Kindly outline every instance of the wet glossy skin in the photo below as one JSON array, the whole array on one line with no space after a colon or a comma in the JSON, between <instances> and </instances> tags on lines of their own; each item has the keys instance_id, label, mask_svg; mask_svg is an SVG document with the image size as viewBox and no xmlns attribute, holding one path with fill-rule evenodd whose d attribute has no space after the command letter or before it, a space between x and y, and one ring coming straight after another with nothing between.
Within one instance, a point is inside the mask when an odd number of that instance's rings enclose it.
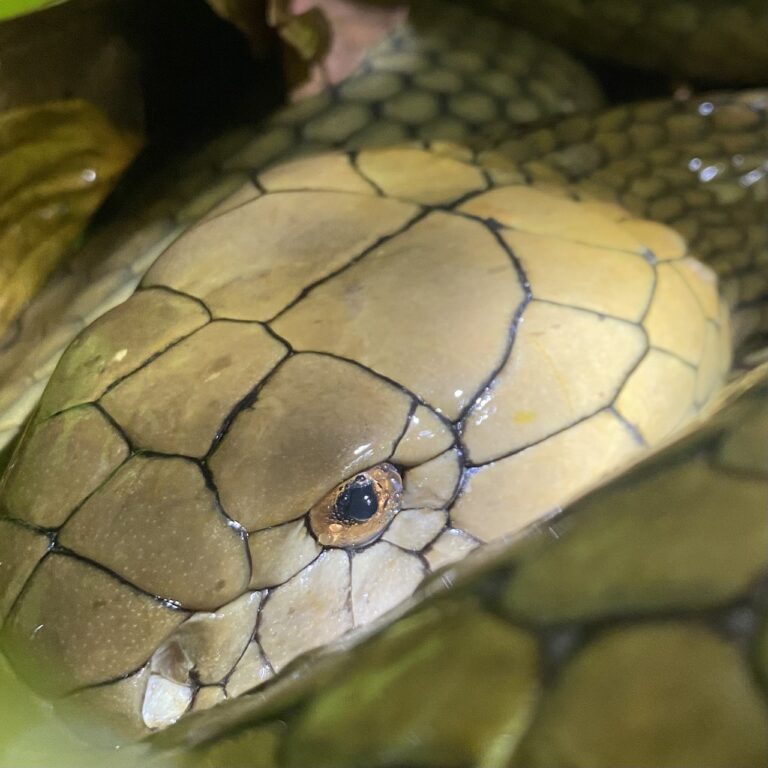
<instances>
[{"instance_id":1,"label":"wet glossy skin","mask_svg":"<svg viewBox=\"0 0 768 768\"><path fill-rule=\"evenodd\" d=\"M55 549L39 564L24 557L18 568L31 576L4 625L5 646L19 667L50 670L40 688L51 695L136 673L153 656L142 718L147 726L161 725L185 709L200 683L219 685L229 696L244 688L244 663L253 686L300 654L378 617L410 594L426 575L478 546L521 529L661 438L702 407L720 384L729 364L728 339L714 277L683 250L652 249L637 236L647 225L616 208L606 212L523 185L490 187L474 165L437 152L407 149L332 158L305 170L300 190L279 169L262 174L252 200L211 217L177 241L147 274L140 292L87 330L66 352L42 399L37 421L9 470L4 490L5 510L14 520L55 531ZM401 511L370 545L324 548L306 525L306 513L334 486L386 460L403 472ZM391 170L422 164L442 195L437 207L424 204L425 192L389 194L403 185ZM249 283L247 267L255 242L263 262L254 274L270 276ZM155 713L158 690L174 699L168 715ZM205 655L217 654L216 671L206 672ZM85 446L95 454L81 478ZM246 649L254 631L255 666ZM576 279L567 269L580 257ZM206 614L220 629L206 631ZM275 283L263 300L265 278ZM242 241L220 234L241 231Z\"/></svg>"},{"instance_id":2,"label":"wet glossy skin","mask_svg":"<svg viewBox=\"0 0 768 768\"><path fill-rule=\"evenodd\" d=\"M559 50L521 31L440 3L421 1L416 19L371 52L356 73L338 85L281 112L265 125L225 135L205 152L197 154L188 166L152 180L136 202L85 246L67 274L60 275L38 299L34 307L21 318L16 333L0 357L0 446L11 440L39 398L60 353L70 340L97 316L129 297L142 275L165 247L225 196L242 185L252 171L294 155L334 148L387 145L405 140L447 139L462 142L490 133L508 136L510 125L532 124L600 106L600 93L583 66Z\"/></svg>"},{"instance_id":3,"label":"wet glossy skin","mask_svg":"<svg viewBox=\"0 0 768 768\"><path fill-rule=\"evenodd\" d=\"M264 682L299 654L370 622L410 595L426 575L485 543L520 531L665 437L705 406L730 367L731 327L713 272L696 259L714 235L689 228L718 202L723 234L756 209L762 182L739 183L763 161L753 153L765 135L762 101L752 102L615 110L591 122L577 120L479 154L448 144L346 153L296 161L260 173L173 244L149 270L135 296L91 326L66 352L4 481L6 572L4 643L17 668L45 694L104 697L134 733L166 724L190 707L200 708ZM386 461L403 474L401 509L372 543L358 548L324 548L305 524L308 511L339 484ZM737 251L750 267L764 246L758 234L744 250L723 236L708 254L715 266L732 266ZM678 159L700 157L715 168L731 157L734 142L744 153L741 168L731 161L706 182ZM743 268L732 294L737 304L760 284ZM756 324L744 306L742 334ZM585 131L602 155L583 148ZM657 152L651 165L635 158Z\"/></svg>"}]
</instances>

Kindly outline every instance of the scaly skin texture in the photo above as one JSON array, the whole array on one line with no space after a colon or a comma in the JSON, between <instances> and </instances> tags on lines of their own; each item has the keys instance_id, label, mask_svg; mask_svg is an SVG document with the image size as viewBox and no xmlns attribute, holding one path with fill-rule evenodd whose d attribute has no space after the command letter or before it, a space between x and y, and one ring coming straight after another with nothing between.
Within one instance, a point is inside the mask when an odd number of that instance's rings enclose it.
<instances>
[{"instance_id":1,"label":"scaly skin texture","mask_svg":"<svg viewBox=\"0 0 768 768\"><path fill-rule=\"evenodd\" d=\"M324 96L300 106L234 155L229 167L251 164L251 177L220 204L218 192L205 194L188 209L206 214L152 265L134 296L83 332L65 353L2 483L6 541L3 644L14 666L37 690L60 699L62 709L100 711L129 738L267 683L267 701L287 683L279 671L307 650L350 637L410 596L424 578L484 544L507 538L539 522L709 408L731 362L730 306L737 310L737 341L756 336L763 290L766 103L760 94L625 107L513 138L495 139L498 107L488 95L431 98L420 79L440 62L484 90L505 81L506 63L405 32L371 56L386 77L365 71L353 82L353 99L383 98L375 110ZM621 613L718 608L740 598L764 570L763 476L699 496L709 477L694 460L653 481L653 491L692 505L703 531L688 546L722 554L685 558L691 569L672 567L680 532L662 515L645 539L631 530L646 509L625 498L611 528L584 511L547 524L574 547L539 551L540 534L529 533L513 555L523 566L492 605L520 626L500 624L458 593L458 611L428 630L415 626L428 662L423 675L452 664L451 634L467 638L454 666L488 692L501 669L508 673L504 696L457 704L458 680L435 687L435 706L474 715L426 718L418 739L399 740L397 716L385 718L373 763L506 764L527 730L540 687L535 671L544 643L523 626L595 621ZM695 670L672 685L728 725L710 746L684 711L670 737L664 717L626 746L627 764L693 764L705 753L716 765L761 761L766 747L758 724L763 706L733 649L681 621L585 649L522 743L519 759L542 765L617 758L590 740L589 722L551 735L593 683L594 655L614 672L661 647L645 675L623 687L631 704L663 697L653 686L682 648L734 690L725 712ZM322 548L304 522L308 510L334 486L384 461L396 465L404 479L402 509L379 540L356 548ZM403 113L412 136L442 113L456 118L470 100L465 116L488 115L467 125L457 143L423 140L409 147L359 149L262 166L293 148L273 141L284 132L334 145L359 140L367 118ZM350 716L343 688L307 705L280 751L280 765L306 765L315 749L332 765L359 765L362 745L328 725ZM592 545L604 554L589 563L604 576L569 598L555 598L562 568L580 568ZM225 732L243 715L258 718L261 693L213 712L203 727ZM481 634L492 639L495 663L484 667L473 654ZM727 534L717 525L725 498L738 509ZM437 739L427 733L438 723L464 722ZM394 676L392 700L410 700ZM307 685L317 678L303 661Z\"/></svg>"},{"instance_id":2,"label":"scaly skin texture","mask_svg":"<svg viewBox=\"0 0 768 768\"><path fill-rule=\"evenodd\" d=\"M244 765L250 768L475 765L535 768L576 765L600 768L764 766L768 760L766 677L767 465L768 390L765 365L733 387L723 409L694 432L502 550L462 561L428 586L387 628L355 644L339 644L302 660L293 680L184 719L156 738L161 747L184 748L184 766Z\"/></svg>"},{"instance_id":3,"label":"scaly skin texture","mask_svg":"<svg viewBox=\"0 0 768 768\"><path fill-rule=\"evenodd\" d=\"M721 386L730 362L730 331L714 279L673 231L615 208L607 210L523 183L497 183L468 157L415 148L376 150L299 160L269 169L173 244L147 272L138 293L83 332L64 354L3 482L8 547L20 536L30 551L6 568L16 584L6 591L5 647L13 663L43 694L58 695L124 677L145 676L145 659L152 656L143 717L145 726L165 725L170 716L150 716L153 688L167 680L183 706L205 683L231 696L272 676L301 653L375 619L412 593L425 576L483 544L517 533L691 419ZM383 461L399 466L403 481L402 509L379 541L341 548L321 546L306 528L306 512L334 486ZM171 652L189 660L171 671L164 660ZM29 634L37 625L36 653L29 653Z\"/></svg>"},{"instance_id":4,"label":"scaly skin texture","mask_svg":"<svg viewBox=\"0 0 768 768\"><path fill-rule=\"evenodd\" d=\"M509 131L513 127L550 120L566 114L595 109L600 103L599 91L584 68L562 52L522 31L481 19L461 9L425 4L419 16L371 52L355 74L342 83L281 112L264 126L231 132L194 156L187 165L150 180L133 199L125 201L125 214L101 229L25 313L3 345L0 360L0 446L8 444L31 411L65 346L86 324L130 295L143 273L165 247L255 171L296 154L340 147L354 148L415 139L476 140L482 135ZM435 7L440 8L440 22L434 23Z\"/></svg>"}]
</instances>

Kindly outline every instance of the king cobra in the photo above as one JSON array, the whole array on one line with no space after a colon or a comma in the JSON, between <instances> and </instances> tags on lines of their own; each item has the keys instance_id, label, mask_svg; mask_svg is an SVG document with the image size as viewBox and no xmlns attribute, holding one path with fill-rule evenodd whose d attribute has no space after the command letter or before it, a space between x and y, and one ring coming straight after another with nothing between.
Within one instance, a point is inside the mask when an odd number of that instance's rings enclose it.
<instances>
[{"instance_id":1,"label":"king cobra","mask_svg":"<svg viewBox=\"0 0 768 768\"><path fill-rule=\"evenodd\" d=\"M0 430L8 443L23 426L0 486L0 611L2 648L16 674L72 721L103 724L108 739L199 745L235 732L245 748L217 765L755 766L768 764L768 716L763 692L741 653L768 659L758 628L768 548L760 426L768 426L760 355L768 294L768 92L734 91L602 108L600 91L578 60L506 21L503 14L542 15L497 0L492 17L458 6L420 2L346 80L285 109L257 128L229 133L90 237L71 272L53 281L28 309L1 359ZM683 4L701 21L686 31L693 73L747 79L765 74L765 50L749 46L765 12L739 5L740 21L709 2ZM741 47L714 65L696 35L714 34L719 12L739 31ZM404 689L385 650L405 638L398 659L431 658L430 676L414 661L411 673L424 689ZM661 26L682 11L635 0ZM599 726L578 714L617 695ZM294 713L286 731L255 727L283 710ZM400 720L370 690L388 691L409 720ZM588 677L613 652L613 675ZM580 499L638 461L636 472ZM593 697L567 699L580 680ZM669 698L675 717L653 715ZM644 620L631 631L610 621ZM648 662L650 673L620 677Z\"/></svg>"}]
</instances>

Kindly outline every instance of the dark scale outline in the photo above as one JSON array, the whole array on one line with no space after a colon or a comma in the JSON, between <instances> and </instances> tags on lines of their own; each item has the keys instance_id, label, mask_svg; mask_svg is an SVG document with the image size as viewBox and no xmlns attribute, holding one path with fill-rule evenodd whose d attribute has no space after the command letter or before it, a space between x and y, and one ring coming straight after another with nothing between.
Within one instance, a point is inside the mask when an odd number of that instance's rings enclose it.
<instances>
[{"instance_id":1,"label":"dark scale outline","mask_svg":"<svg viewBox=\"0 0 768 768\"><path fill-rule=\"evenodd\" d=\"M274 677L276 673L274 668L267 656L257 637L262 619L262 610L271 590L259 590L262 594L253 629L238 660L220 682L223 686L227 698L230 698L227 687L231 678L251 644L256 644L262 659L269 668L271 672L271 677Z\"/></svg>"},{"instance_id":2,"label":"dark scale outline","mask_svg":"<svg viewBox=\"0 0 768 768\"><path fill-rule=\"evenodd\" d=\"M577 419L546 435L531 442L484 461L476 463L468 460L467 469L471 474L475 474L477 470L481 470L498 462L508 459L525 451L540 445L594 418L604 412L615 414L621 423L631 424L627 419L617 412L613 400L582 416ZM634 438L637 427L629 432ZM641 359L645 358L645 354Z\"/></svg>"},{"instance_id":3,"label":"dark scale outline","mask_svg":"<svg viewBox=\"0 0 768 768\"><path fill-rule=\"evenodd\" d=\"M265 325L271 325L298 304L316 288L345 272L373 252L379 249L391 240L404 234L414 226L428 216L431 211L428 207L416 204L411 201L402 202L410 202L418 211L396 230L380 237L373 243L343 265L324 276L305 285L293 299L268 320L264 321Z\"/></svg>"},{"instance_id":4,"label":"dark scale outline","mask_svg":"<svg viewBox=\"0 0 768 768\"><path fill-rule=\"evenodd\" d=\"M225 520L227 527L236 533L244 545L249 574L248 580L250 583L252 565L248 543L248 533L241 524L227 515L222 506L218 495L218 491L209 475L207 468L200 459L179 454L170 454L151 451L143 449L133 449L126 458L105 477L101 484L78 503L60 526L54 529L44 529L54 536L53 549L69 552L85 561L97 563L105 572L111 573L117 578L130 583L127 578L73 550L58 544L58 534L67 526L70 521L91 498L99 492L135 458L145 458L149 460L180 459L196 466L200 472L205 488L211 495L217 512ZM158 595L152 595L159 600L180 603L169 598L164 598ZM147 594L151 594L137 585L133 585L137 591ZM194 612L208 612L207 609L189 608Z\"/></svg>"},{"instance_id":5,"label":"dark scale outline","mask_svg":"<svg viewBox=\"0 0 768 768\"><path fill-rule=\"evenodd\" d=\"M404 425L401 431L394 439L388 457L393 455L396 447L407 430L413 412L417 406L425 404L396 382L381 375L354 360L340 357L329 353L312 351L293 352L289 347L290 351L270 373L258 383L250 393L238 403L225 419L217 434L218 439L203 459L194 461L198 461L206 466L228 433L229 429L240 414L251 407L258 399L259 394L271 378L289 359L302 355L314 355L320 357L326 357L346 363L351 364L396 389L410 400L408 412L404 420ZM252 529L249 533L254 533L275 528L297 521L303 517L307 520L307 524L310 535L315 538L314 534L308 522L309 509L290 520L283 521L256 529ZM358 471L363 473L382 462L378 462ZM215 482L212 471L209 470L211 482L215 486ZM281 340L280 336L272 332L276 339Z\"/></svg>"},{"instance_id":6,"label":"dark scale outline","mask_svg":"<svg viewBox=\"0 0 768 768\"><path fill-rule=\"evenodd\" d=\"M391 457L395 455L411 424L412 420L419 405L420 404L413 398L403 428L399 436L395 440L391 451L387 459L388 463L391 459Z\"/></svg>"},{"instance_id":7,"label":"dark scale outline","mask_svg":"<svg viewBox=\"0 0 768 768\"><path fill-rule=\"evenodd\" d=\"M226 693L225 686L220 683L215 684L202 684L198 686L193 690L193 694L189 705L184 714L202 711L206 711L195 707L198 697L198 696L203 688L217 688L221 691L222 695L221 701L226 701L228 697ZM209 707L205 709L211 708Z\"/></svg>"},{"instance_id":8,"label":"dark scale outline","mask_svg":"<svg viewBox=\"0 0 768 768\"><path fill-rule=\"evenodd\" d=\"M354 629L358 626L355 614L353 595L352 596L353 586L353 575L352 571L354 558L357 553L354 549L350 550L340 548L345 552L347 559L347 565L348 581L345 598L345 607L351 619L352 629Z\"/></svg>"},{"instance_id":9,"label":"dark scale outline","mask_svg":"<svg viewBox=\"0 0 768 768\"><path fill-rule=\"evenodd\" d=\"M650 447L638 428L618 411L615 405L615 400L606 410L607 412L612 414L624 427L630 434L635 441L641 448L646 449Z\"/></svg>"},{"instance_id":10,"label":"dark scale outline","mask_svg":"<svg viewBox=\"0 0 768 768\"><path fill-rule=\"evenodd\" d=\"M226 683L237 665L238 665L246 651L252 639L257 625L262 604L264 600L265 590L248 589L228 603L226 603L214 611L200 612L198 613L216 613L228 606L233 602L240 599L250 593L259 593L259 602L254 619L253 626L250 633L245 640L242 650L237 656L236 660L230 669L224 675L221 679L213 683L201 683L195 665L190 670L190 680L196 687L194 693L195 697L200 687L213 686L219 686L225 689ZM196 612L179 624L174 632L176 632L195 616ZM154 651L147 663L151 663L152 657L158 651ZM173 634L166 639L174 640ZM194 695L191 707L194 702Z\"/></svg>"},{"instance_id":11,"label":"dark scale outline","mask_svg":"<svg viewBox=\"0 0 768 768\"><path fill-rule=\"evenodd\" d=\"M686 367L694 371L698 371L698 364L686 359L674 352L654 345L649 345L649 351L654 351L662 354L674 359Z\"/></svg>"},{"instance_id":12,"label":"dark scale outline","mask_svg":"<svg viewBox=\"0 0 768 768\"><path fill-rule=\"evenodd\" d=\"M314 560L280 585L283 586L299 576L309 565L315 565L322 556L336 552L340 552L345 555L348 567L347 573L348 583L345 599L345 605L353 625L351 629L354 629L354 616L352 608L351 589L351 559L350 552L344 548L324 547ZM263 620L263 609L276 591L277 587L265 590L266 594L260 606L259 611L257 625L253 638L260 648L263 657L272 670L277 674L277 670L265 650L261 637L261 632ZM285 663L284 667L290 664L297 658L309 652L305 650Z\"/></svg>"},{"instance_id":13,"label":"dark scale outline","mask_svg":"<svg viewBox=\"0 0 768 768\"><path fill-rule=\"evenodd\" d=\"M51 527L39 526L30 522L4 515L0 519L13 519L31 529L44 533L51 538L51 547L55 546L58 534L66 525L74 514L94 495L104 487L135 454L135 449L119 425L96 403L89 402L76 405L60 413L65 413L70 410L92 407L101 413L119 436L124 442L128 450L125 458L112 468L105 476L99 484L74 505L60 525Z\"/></svg>"},{"instance_id":14,"label":"dark scale outline","mask_svg":"<svg viewBox=\"0 0 768 768\"><path fill-rule=\"evenodd\" d=\"M54 545L43 556L38 562L6 614L0 635L4 635L14 619L20 605L30 588L34 576L44 561L55 555L72 559L99 571L140 597L147 598L154 603L168 610L177 612L188 617L195 612L183 607L175 601L162 598L142 590L132 583L100 564L65 548ZM98 682L76 687L61 694L62 697L97 686L105 685L125 679L135 674L146 666L148 660L136 668L126 673ZM9 664L13 667L12 661L8 659Z\"/></svg>"},{"instance_id":15,"label":"dark scale outline","mask_svg":"<svg viewBox=\"0 0 768 768\"><path fill-rule=\"evenodd\" d=\"M49 548L54 545L54 541L55 529L47 528L40 526L34 524L21 518L4 514L0 516L0 524L5 523L11 524L28 531L47 538L49 542Z\"/></svg>"},{"instance_id":16,"label":"dark scale outline","mask_svg":"<svg viewBox=\"0 0 768 768\"><path fill-rule=\"evenodd\" d=\"M409 420L416 406L416 402L415 399L412 403L409 415ZM210 488L212 485L212 478L209 476L206 477L206 482L209 486ZM402 435L403 434L404 434L408 424L408 420L406 420L406 423L402 433L401 434L400 438L398 438L398 442ZM470 193L469 197L475 196L473 195L478 193L476 193ZM457 490L457 496L458 494L458 488ZM205 306L204 303L203 306ZM394 545L392 546L397 546L395 545ZM322 554L322 553L323 552L319 553ZM299 570L304 570L302 569L301 569ZM183 293L182 295L184 295ZM196 330L198 330L197 328ZM149 362L148 360L147 362ZM214 485L213 487L215 487ZM108 570L107 572L109 572ZM207 310L207 307L206 308ZM319 558L319 555L318 556Z\"/></svg>"},{"instance_id":17,"label":"dark scale outline","mask_svg":"<svg viewBox=\"0 0 768 768\"><path fill-rule=\"evenodd\" d=\"M407 474L410 471L423 468L427 465L440 459L450 453L456 455L456 463L458 470L458 476L448 497L441 505L432 507L425 504L421 504L416 506L401 506L399 511L426 509L433 511L445 510L452 502L458 494L462 484L463 473L466 468L466 459L463 451L460 446L454 444L433 457L419 464L412 467L405 468L405 474L403 477L403 484L404 488L403 495L405 495L405 486ZM387 527L391 524L391 520Z\"/></svg>"},{"instance_id":18,"label":"dark scale outline","mask_svg":"<svg viewBox=\"0 0 768 768\"><path fill-rule=\"evenodd\" d=\"M286 343L287 352L268 373L257 382L246 395L236 402L225 416L220 425L215 432L208 449L200 460L207 467L209 462L216 452L238 415L251 407L258 398L261 391L285 364L289 360L295 355L294 350ZM272 331L268 326L262 326L270 332ZM271 333L273 338L280 340L275 334Z\"/></svg>"},{"instance_id":19,"label":"dark scale outline","mask_svg":"<svg viewBox=\"0 0 768 768\"><path fill-rule=\"evenodd\" d=\"M315 542L319 549L317 553L307 562L286 578L281 581L261 587L254 587L249 584L249 589L259 591L272 591L282 586L292 579L313 563L326 551L335 548L322 545L317 541L309 523L309 513L305 512L300 516L292 520L268 526L264 528L250 531L248 536L257 536L262 533L286 526L301 524L304 528L310 538Z\"/></svg>"},{"instance_id":20,"label":"dark scale outline","mask_svg":"<svg viewBox=\"0 0 768 768\"><path fill-rule=\"evenodd\" d=\"M79 686L63 694L58 700L65 701L70 697L81 693L96 689L104 688L113 685L117 684L143 672L151 661L151 657L149 659L136 668L126 673L91 684Z\"/></svg>"},{"instance_id":21,"label":"dark scale outline","mask_svg":"<svg viewBox=\"0 0 768 768\"><path fill-rule=\"evenodd\" d=\"M378 540L382 540L399 547L405 551L409 552L422 554L425 549L448 527L448 513L446 508L441 508L437 509L430 509L430 511L445 513L446 519L442 526L433 537L423 546L417 550L411 550L388 539L386 537L399 513L407 510L399 510L398 514L394 516L383 530ZM417 510L421 508L413 508Z\"/></svg>"},{"instance_id":22,"label":"dark scale outline","mask_svg":"<svg viewBox=\"0 0 768 768\"><path fill-rule=\"evenodd\" d=\"M361 150L354 150L347 153L348 161L351 168L362 180L370 185L376 196L388 199L403 199L401 198L388 197L382 188L360 168L359 161L359 155L361 154ZM276 319L277 315L271 319Z\"/></svg>"},{"instance_id":23,"label":"dark scale outline","mask_svg":"<svg viewBox=\"0 0 768 768\"><path fill-rule=\"evenodd\" d=\"M418 465L404 465L393 459L407 433L410 426L410 422L419 406L423 407L431 413L441 424L448 435L452 437L452 443L442 451L438 452L426 459L423 463L432 459L452 448L458 447L459 435L455 425L451 422L442 414L433 409L427 404L420 401L417 397L413 396L416 404L407 424L399 440L395 446L387 461L395 466L402 476L404 471Z\"/></svg>"},{"instance_id":24,"label":"dark scale outline","mask_svg":"<svg viewBox=\"0 0 768 768\"><path fill-rule=\"evenodd\" d=\"M146 367L165 352L193 335L202 328L207 326L212 320L210 312L203 302L197 298L167 287L157 285L145 289L137 287L135 293L141 292L156 291L165 292L180 296L193 301L204 309L208 317L206 321L185 334L174 339L145 359L129 372L111 381L94 399L73 403L50 413L40 420L41 422L58 415L74 407L91 404L97 404L101 398L129 376Z\"/></svg>"},{"instance_id":25,"label":"dark scale outline","mask_svg":"<svg viewBox=\"0 0 768 768\"><path fill-rule=\"evenodd\" d=\"M45 550L39 559L34 564L23 583L21 584L9 605L0 615L0 638L2 638L3 631L3 627L8 621L20 600L22 593L24 593L30 580L42 561L48 554L52 552L55 546L55 535L48 530L36 527L22 520L15 518L4 516L0 518L0 523L5 522L43 537L47 540L47 545Z\"/></svg>"},{"instance_id":26,"label":"dark scale outline","mask_svg":"<svg viewBox=\"0 0 768 768\"><path fill-rule=\"evenodd\" d=\"M101 405L96 401L75 404L42 419L34 424L34 429L52 419L80 409L91 408L95 409L123 442L127 450L125 458L113 467L99 484L75 505L66 516L61 524L57 526L39 526L33 523L27 523L31 527L54 535L66 525L72 515L117 472L134 453L135 449L130 440L123 429ZM0 519L13 516L1 514ZM21 523L23 518L18 518ZM4 503L2 509L6 509Z\"/></svg>"},{"instance_id":27,"label":"dark scale outline","mask_svg":"<svg viewBox=\"0 0 768 768\"><path fill-rule=\"evenodd\" d=\"M127 432L109 413L101 402L103 397L120 383L128 379L175 347L186 341L203 329L218 323L236 323L246 325L259 326L274 340L279 342L284 348L284 353L270 370L249 391L244 397L236 401L232 407L236 408L250 393L267 379L271 377L276 371L294 352L287 342L283 340L274 333L270 327L258 321L222 318L215 318L188 335L171 344L151 359L132 372L122 377L107 389L93 404L97 406L123 437L130 446L136 442L130 439ZM132 447L133 451L169 456L177 456L190 459L196 462L205 462L213 449L212 443L201 456L192 456L180 453L156 450L149 447ZM216 440L219 435L220 426L212 437L212 442Z\"/></svg>"},{"instance_id":28,"label":"dark scale outline","mask_svg":"<svg viewBox=\"0 0 768 768\"><path fill-rule=\"evenodd\" d=\"M500 360L490 373L476 389L474 394L459 412L453 423L460 436L463 429L463 424L479 397L488 389L495 378L507 363L511 355L520 320L527 306L533 298L530 283L518 259L499 233L500 226L493 220L487 220L463 213L458 213L468 219L478 222L491 234L508 258L523 294L523 298L517 306L511 309L512 315L507 332L506 342L503 346ZM467 453L465 445L461 442L463 452Z\"/></svg>"},{"instance_id":29,"label":"dark scale outline","mask_svg":"<svg viewBox=\"0 0 768 768\"><path fill-rule=\"evenodd\" d=\"M532 299L532 303L540 304L567 309L593 316L600 320L609 320L623 325L627 325L640 330L644 337L648 340L648 335L643 323L643 319L647 311L645 307L641 318L636 321L587 307L580 306L554 300L539 297L534 295Z\"/></svg>"}]
</instances>

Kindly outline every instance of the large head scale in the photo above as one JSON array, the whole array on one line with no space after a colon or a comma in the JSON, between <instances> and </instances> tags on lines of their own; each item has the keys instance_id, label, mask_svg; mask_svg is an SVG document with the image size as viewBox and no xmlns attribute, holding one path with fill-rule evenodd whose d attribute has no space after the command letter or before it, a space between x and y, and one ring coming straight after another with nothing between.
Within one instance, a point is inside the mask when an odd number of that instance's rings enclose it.
<instances>
[{"instance_id":1,"label":"large head scale","mask_svg":"<svg viewBox=\"0 0 768 768\"><path fill-rule=\"evenodd\" d=\"M496 185L458 149L406 148L313 158L268 171L173 244L150 270L136 295L85 330L63 357L3 481L2 594L3 644L17 670L44 694L110 709L132 734L167 724L191 707L204 707L260 684L298 656L380 616L412 593L427 574L487 541L518 531L666 433L705 402L728 368L728 333L714 283L675 234L610 207L581 203L522 185Z\"/></svg>"}]
</instances>

